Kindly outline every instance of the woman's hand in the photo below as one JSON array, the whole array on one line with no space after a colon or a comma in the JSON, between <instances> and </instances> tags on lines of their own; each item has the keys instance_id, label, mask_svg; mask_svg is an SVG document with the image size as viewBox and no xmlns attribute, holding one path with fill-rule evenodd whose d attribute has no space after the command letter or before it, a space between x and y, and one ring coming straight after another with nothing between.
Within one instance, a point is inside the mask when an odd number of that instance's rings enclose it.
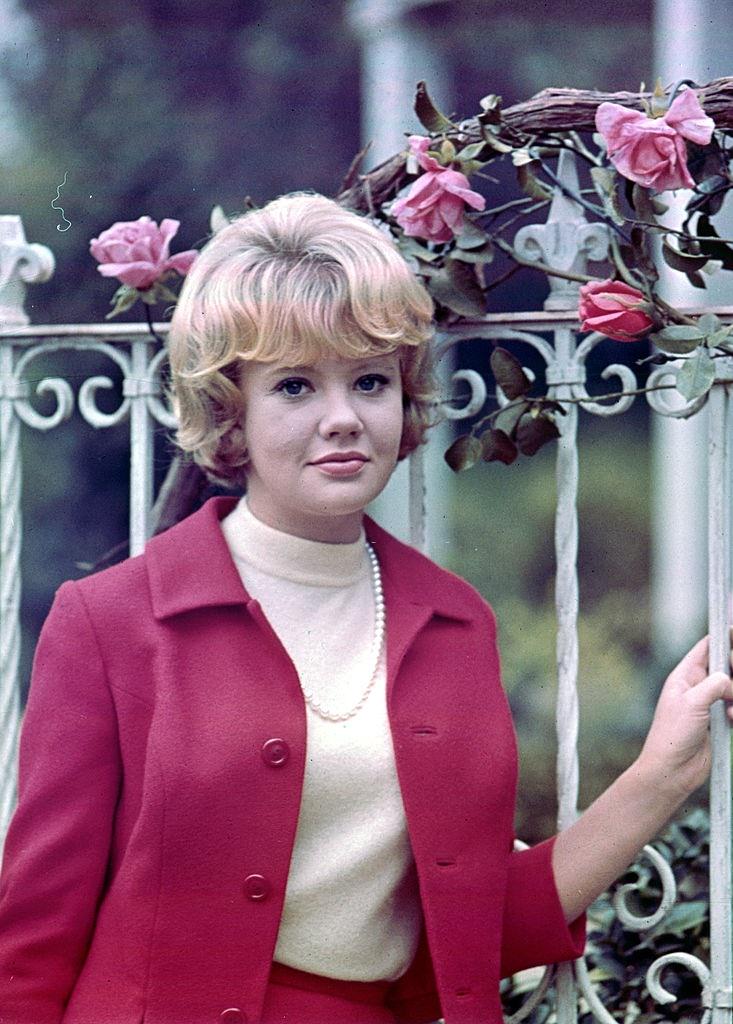
<instances>
[{"instance_id":1,"label":"woman's hand","mask_svg":"<svg viewBox=\"0 0 733 1024\"><path fill-rule=\"evenodd\" d=\"M709 731L711 705L718 699L733 700L733 682L722 672L708 673L708 637L695 646L669 675L660 694L652 724L639 757L574 823L557 837L553 850L553 866L558 892L567 920L571 921L623 872L645 843L649 842L691 792L703 783L709 772L711 757ZM733 719L732 707L729 703L728 714Z\"/></svg>"},{"instance_id":2,"label":"woman's hand","mask_svg":"<svg viewBox=\"0 0 733 1024\"><path fill-rule=\"evenodd\" d=\"M706 636L692 648L669 675L660 694L652 723L641 752L636 762L637 769L656 788L669 791L672 800L683 799L706 780L710 768L710 748L709 727L711 706L717 699L733 700L733 682L724 672L707 673L709 642ZM729 703L727 709L728 716L733 720L733 704Z\"/></svg>"}]
</instances>

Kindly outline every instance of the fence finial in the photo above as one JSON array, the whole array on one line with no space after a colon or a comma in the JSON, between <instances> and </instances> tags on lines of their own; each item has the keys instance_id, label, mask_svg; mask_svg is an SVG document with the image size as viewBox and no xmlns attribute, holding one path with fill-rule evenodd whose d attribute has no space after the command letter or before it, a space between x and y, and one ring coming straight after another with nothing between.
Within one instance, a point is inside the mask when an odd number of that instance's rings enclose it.
<instances>
[{"instance_id":1,"label":"fence finial","mask_svg":"<svg viewBox=\"0 0 733 1024\"><path fill-rule=\"evenodd\" d=\"M514 244L519 255L528 260L540 261L559 270L580 274L586 274L588 260L599 261L606 259L609 243L609 228L603 223L588 223L581 205L571 197L580 194L579 182L573 154L565 149L559 156L557 171L558 183L555 187L547 223L528 225L517 231ZM578 302L579 283L559 277L549 276L550 294L543 304L546 310L559 310L576 309Z\"/></svg>"},{"instance_id":2,"label":"fence finial","mask_svg":"<svg viewBox=\"0 0 733 1024\"><path fill-rule=\"evenodd\" d=\"M55 260L52 251L42 244L27 243L21 217L17 215L0 215L0 327L29 324L29 317L24 309L26 284L46 281L54 274Z\"/></svg>"}]
</instances>

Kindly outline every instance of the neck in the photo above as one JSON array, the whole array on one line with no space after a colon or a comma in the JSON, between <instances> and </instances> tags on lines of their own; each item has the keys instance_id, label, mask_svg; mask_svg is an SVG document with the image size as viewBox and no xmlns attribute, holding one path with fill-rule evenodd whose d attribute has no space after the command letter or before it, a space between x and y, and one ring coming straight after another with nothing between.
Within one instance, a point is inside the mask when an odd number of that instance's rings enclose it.
<instances>
[{"instance_id":1,"label":"neck","mask_svg":"<svg viewBox=\"0 0 733 1024\"><path fill-rule=\"evenodd\" d=\"M342 544L356 542L361 536L364 514L362 510L341 516L305 516L272 509L258 501L257 495L247 493L247 504L252 514L263 523L277 530L303 539L326 543Z\"/></svg>"}]
</instances>

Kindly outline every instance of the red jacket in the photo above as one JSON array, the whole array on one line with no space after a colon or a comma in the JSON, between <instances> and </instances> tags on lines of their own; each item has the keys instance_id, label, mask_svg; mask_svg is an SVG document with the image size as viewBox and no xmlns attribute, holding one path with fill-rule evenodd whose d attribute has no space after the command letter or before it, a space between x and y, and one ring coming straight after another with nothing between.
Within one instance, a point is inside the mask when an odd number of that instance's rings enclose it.
<instances>
[{"instance_id":1,"label":"red jacket","mask_svg":"<svg viewBox=\"0 0 733 1024\"><path fill-rule=\"evenodd\" d=\"M221 497L149 543L144 555L60 589L39 641L21 742L19 805L8 835L0 887L0 1024L217 1024L224 1008L240 1007L243 1024L258 1022L280 918L299 808L306 743L304 703L293 666L256 603L244 590L218 524L235 500ZM406 975L393 985L392 1002L402 1021L429 1021L443 1013L447 1024L500 1023L499 977L525 967L582 954L583 924L566 927L551 873L551 841L525 852L511 853L516 774L515 737L500 679L493 614L472 588L367 521L367 533L380 558L386 602L389 717L409 832L417 867L425 927L418 956Z\"/></svg>"}]
</instances>

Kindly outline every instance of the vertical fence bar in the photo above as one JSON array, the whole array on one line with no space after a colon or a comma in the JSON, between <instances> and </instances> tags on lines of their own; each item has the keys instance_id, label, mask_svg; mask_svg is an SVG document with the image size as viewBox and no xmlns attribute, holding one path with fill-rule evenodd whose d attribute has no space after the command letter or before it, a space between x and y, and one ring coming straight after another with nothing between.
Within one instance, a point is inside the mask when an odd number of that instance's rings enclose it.
<instances>
[{"instance_id":1,"label":"vertical fence bar","mask_svg":"<svg viewBox=\"0 0 733 1024\"><path fill-rule=\"evenodd\" d=\"M20 498L21 490L20 424L14 409L13 347L10 342L0 343L0 831L0 846L3 841L16 800L16 760L20 718L20 704L18 688L18 675L20 655L20 622L19 617L21 586L20 560L22 527Z\"/></svg>"},{"instance_id":2,"label":"vertical fence bar","mask_svg":"<svg viewBox=\"0 0 733 1024\"><path fill-rule=\"evenodd\" d=\"M556 704L558 827L562 831L576 820L579 783L579 770L577 749L579 716L577 686L578 666L578 587L577 564L578 538L577 505L578 474L577 439L577 406L569 402L566 415L562 417L562 432L558 442L556 466L557 498L555 527L556 571L555 599L558 624L557 642L558 692ZM574 1024L577 1019L577 996L572 964L562 964L558 966L557 984L557 1024ZM575 346L574 334L568 329L556 329L555 334L556 369L561 378L571 364ZM571 396L571 387L560 382L553 390L553 397L560 401ZM566 372L565 381L572 375Z\"/></svg>"},{"instance_id":3,"label":"vertical fence bar","mask_svg":"<svg viewBox=\"0 0 733 1024\"><path fill-rule=\"evenodd\" d=\"M150 342L145 338L132 341L131 360L131 375L124 383L124 392L130 399L130 435L131 443L130 466L130 555L135 556L143 551L150 532L150 514L153 502L153 425L147 403L148 396L157 393L157 389L149 378Z\"/></svg>"},{"instance_id":4,"label":"vertical fence bar","mask_svg":"<svg viewBox=\"0 0 733 1024\"><path fill-rule=\"evenodd\" d=\"M710 785L710 854L711 1024L730 1024L733 1017L732 941L731 916L732 911L731 858L731 734L723 703L719 700L711 711L712 763ZM726 359L719 372L725 382L716 384L710 393L708 448L709 501L708 514L710 670L730 672L730 570L731 548L730 519L730 457L729 453L730 415L729 383L733 378L733 360Z\"/></svg>"},{"instance_id":5,"label":"vertical fence bar","mask_svg":"<svg viewBox=\"0 0 733 1024\"><path fill-rule=\"evenodd\" d=\"M422 448L418 448L409 458L409 536L411 545L424 552L426 548L427 539L426 532L426 493L425 470L425 456Z\"/></svg>"}]
</instances>

